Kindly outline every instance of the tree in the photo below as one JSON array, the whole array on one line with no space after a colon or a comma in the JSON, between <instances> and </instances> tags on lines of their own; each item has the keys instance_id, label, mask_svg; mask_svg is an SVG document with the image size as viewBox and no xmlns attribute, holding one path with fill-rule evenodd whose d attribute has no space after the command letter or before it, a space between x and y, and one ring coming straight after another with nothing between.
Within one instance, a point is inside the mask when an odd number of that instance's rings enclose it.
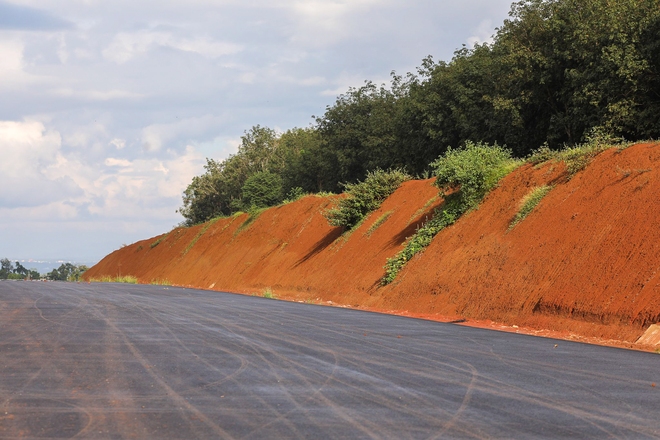
<instances>
[{"instance_id":1,"label":"tree","mask_svg":"<svg viewBox=\"0 0 660 440\"><path fill-rule=\"evenodd\" d=\"M208 158L205 167L206 172L200 176L196 176L183 193L183 205L178 211L185 219L184 224L189 226L203 222L219 216L231 214L243 206L242 195L242 189L247 179L255 173L268 171L269 167L276 166L275 153L278 143L278 137L274 130L257 125L244 133L237 153L222 161L216 161Z\"/></svg>"},{"instance_id":2,"label":"tree","mask_svg":"<svg viewBox=\"0 0 660 440\"><path fill-rule=\"evenodd\" d=\"M25 277L27 277L27 276L29 272L20 262L16 261L16 265L14 271L15 274L21 275Z\"/></svg>"},{"instance_id":3,"label":"tree","mask_svg":"<svg viewBox=\"0 0 660 440\"><path fill-rule=\"evenodd\" d=\"M54 281L79 281L80 277L88 268L87 266L83 265L75 265L69 262L61 264L59 268L53 270L47 274L47 278Z\"/></svg>"},{"instance_id":4,"label":"tree","mask_svg":"<svg viewBox=\"0 0 660 440\"><path fill-rule=\"evenodd\" d=\"M397 98L394 93L383 85L379 87L369 81L359 88L350 88L346 93L339 96L333 106L328 106L324 115L316 118L317 128L322 141L327 165L332 168L331 173L335 176L332 191L338 190L340 182L355 182L365 178L368 172L377 168L387 168L397 165L396 139L393 122Z\"/></svg>"},{"instance_id":5,"label":"tree","mask_svg":"<svg viewBox=\"0 0 660 440\"><path fill-rule=\"evenodd\" d=\"M4 258L0 260L0 279L7 279L14 269L13 264L9 259L5 258Z\"/></svg>"},{"instance_id":6,"label":"tree","mask_svg":"<svg viewBox=\"0 0 660 440\"><path fill-rule=\"evenodd\" d=\"M297 187L301 188L306 192L316 192L328 190L336 185L336 176L332 172L331 159L322 145L319 133L315 128L295 128L287 131L280 136L277 149L275 153L278 159L273 161L269 171L278 174L282 177L283 193L287 193Z\"/></svg>"}]
</instances>

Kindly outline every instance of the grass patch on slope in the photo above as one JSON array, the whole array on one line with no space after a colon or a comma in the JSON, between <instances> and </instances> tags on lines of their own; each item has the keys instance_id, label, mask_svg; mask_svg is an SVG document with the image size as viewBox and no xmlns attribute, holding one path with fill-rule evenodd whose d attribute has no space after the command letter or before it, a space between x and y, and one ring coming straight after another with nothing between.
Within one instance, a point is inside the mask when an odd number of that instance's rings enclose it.
<instances>
[{"instance_id":1,"label":"grass patch on slope","mask_svg":"<svg viewBox=\"0 0 660 440\"><path fill-rule=\"evenodd\" d=\"M543 185L531 189L521 200L518 211L516 215L509 226L509 230L513 229L513 228L530 214L547 194L552 190L553 186Z\"/></svg>"},{"instance_id":2,"label":"grass patch on slope","mask_svg":"<svg viewBox=\"0 0 660 440\"><path fill-rule=\"evenodd\" d=\"M561 150L551 150L546 144L528 156L526 160L535 165L541 164L551 160L564 162L569 178L585 168L596 156L607 149L614 148L622 150L634 144L619 138L614 138L602 135L596 132L587 138L586 142L572 147L567 147Z\"/></svg>"},{"instance_id":3,"label":"grass patch on slope","mask_svg":"<svg viewBox=\"0 0 660 440\"><path fill-rule=\"evenodd\" d=\"M365 233L365 236L369 237L395 212L391 210L384 213L375 220Z\"/></svg>"},{"instance_id":4,"label":"grass patch on slope","mask_svg":"<svg viewBox=\"0 0 660 440\"><path fill-rule=\"evenodd\" d=\"M189 244L183 252L182 255L186 255L192 248L196 243L213 224L222 218L223 217L217 217L207 222L200 230L197 235L193 238Z\"/></svg>"}]
</instances>

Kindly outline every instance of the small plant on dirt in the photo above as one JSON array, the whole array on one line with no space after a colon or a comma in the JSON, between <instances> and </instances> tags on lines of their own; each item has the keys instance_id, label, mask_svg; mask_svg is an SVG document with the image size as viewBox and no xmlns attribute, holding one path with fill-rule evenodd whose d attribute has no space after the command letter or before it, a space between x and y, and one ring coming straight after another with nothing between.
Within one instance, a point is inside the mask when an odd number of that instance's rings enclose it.
<instances>
[{"instance_id":1,"label":"small plant on dirt","mask_svg":"<svg viewBox=\"0 0 660 440\"><path fill-rule=\"evenodd\" d=\"M521 200L518 212L510 224L509 230L513 229L516 225L529 215L546 195L552 190L552 186L544 185L543 186L533 187Z\"/></svg>"},{"instance_id":2,"label":"small plant on dirt","mask_svg":"<svg viewBox=\"0 0 660 440\"><path fill-rule=\"evenodd\" d=\"M403 249L393 257L388 259L385 267L385 274L381 281L381 285L387 285L394 281L398 273L408 261L409 261L417 254L423 251L431 242L434 237L442 230L454 223L461 216L461 210L455 200L446 202L443 210L435 210L432 218L425 221L421 227L418 227L414 235L408 238Z\"/></svg>"},{"instance_id":3,"label":"small plant on dirt","mask_svg":"<svg viewBox=\"0 0 660 440\"><path fill-rule=\"evenodd\" d=\"M440 231L456 222L463 214L477 207L486 194L496 186L500 179L518 167L522 162L512 158L510 151L496 145L492 146L484 144L467 142L464 148L455 150L449 149L444 155L430 165L435 169L437 178L435 184L440 190L440 194L444 197L445 201L441 209L435 210L433 217L418 228L415 234L406 241L404 249L392 258L388 259L385 267L385 274L381 281L382 286L393 282L401 268L417 254L423 251Z\"/></svg>"},{"instance_id":4,"label":"small plant on dirt","mask_svg":"<svg viewBox=\"0 0 660 440\"><path fill-rule=\"evenodd\" d=\"M326 198L337 195L335 193L326 191L321 191L317 193L312 194L316 197L322 198Z\"/></svg>"},{"instance_id":5,"label":"small plant on dirt","mask_svg":"<svg viewBox=\"0 0 660 440\"><path fill-rule=\"evenodd\" d=\"M405 181L410 180L410 176L400 169L386 171L378 169L367 175L364 181L353 184L343 184L347 197L343 198L338 201L337 206L326 211L324 215L331 226L339 227L340 226L350 230L356 227L368 214L377 209L384 200L390 195Z\"/></svg>"},{"instance_id":6,"label":"small plant on dirt","mask_svg":"<svg viewBox=\"0 0 660 440\"><path fill-rule=\"evenodd\" d=\"M458 189L456 193L459 203L466 211L476 208L488 192L495 187L499 180L523 163L512 158L510 151L497 145L491 146L481 143L467 142L464 148L456 150L448 149L445 155L431 164L434 168L437 176L435 185L439 187L441 195L445 197L449 190Z\"/></svg>"},{"instance_id":7,"label":"small plant on dirt","mask_svg":"<svg viewBox=\"0 0 660 440\"><path fill-rule=\"evenodd\" d=\"M153 279L150 283L152 285L169 286L173 285L166 279Z\"/></svg>"},{"instance_id":8,"label":"small plant on dirt","mask_svg":"<svg viewBox=\"0 0 660 440\"><path fill-rule=\"evenodd\" d=\"M268 287L263 290L262 295L265 298L272 299L276 299L276 295L275 295L270 287Z\"/></svg>"},{"instance_id":9,"label":"small plant on dirt","mask_svg":"<svg viewBox=\"0 0 660 440\"><path fill-rule=\"evenodd\" d=\"M159 245L161 242L167 238L168 234L164 234L156 240L150 244L150 248L152 249Z\"/></svg>"},{"instance_id":10,"label":"small plant on dirt","mask_svg":"<svg viewBox=\"0 0 660 440\"><path fill-rule=\"evenodd\" d=\"M411 216L406 225L408 225L421 215L425 213L429 209L431 205L437 201L439 197L435 196L430 199L420 208Z\"/></svg>"},{"instance_id":11,"label":"small plant on dirt","mask_svg":"<svg viewBox=\"0 0 660 440\"><path fill-rule=\"evenodd\" d=\"M192 248L196 243L206 232L214 223L218 221L221 217L217 217L215 218L210 220L205 223L201 228L197 235L193 238L189 244L183 252L182 255L186 255Z\"/></svg>"},{"instance_id":12,"label":"small plant on dirt","mask_svg":"<svg viewBox=\"0 0 660 440\"><path fill-rule=\"evenodd\" d=\"M236 235L242 231L250 226L267 208L260 208L252 207L247 211L248 217L238 228L236 231Z\"/></svg>"},{"instance_id":13,"label":"small plant on dirt","mask_svg":"<svg viewBox=\"0 0 660 440\"><path fill-rule=\"evenodd\" d=\"M370 237L388 218L392 215L394 211L387 211L377 218L368 229L365 234L365 236Z\"/></svg>"}]
</instances>

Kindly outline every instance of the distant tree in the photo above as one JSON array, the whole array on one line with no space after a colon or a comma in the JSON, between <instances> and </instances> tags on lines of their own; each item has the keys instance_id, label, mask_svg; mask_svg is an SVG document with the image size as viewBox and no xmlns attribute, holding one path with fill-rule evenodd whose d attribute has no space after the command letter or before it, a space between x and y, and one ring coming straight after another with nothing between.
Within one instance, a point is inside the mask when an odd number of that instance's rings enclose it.
<instances>
[{"instance_id":1,"label":"distant tree","mask_svg":"<svg viewBox=\"0 0 660 440\"><path fill-rule=\"evenodd\" d=\"M8 279L9 275L14 272L14 267L12 262L8 259L4 258L0 260L0 279Z\"/></svg>"},{"instance_id":2,"label":"distant tree","mask_svg":"<svg viewBox=\"0 0 660 440\"><path fill-rule=\"evenodd\" d=\"M20 262L16 261L15 266L14 273L20 275L25 276L23 277L27 276L29 272Z\"/></svg>"},{"instance_id":3,"label":"distant tree","mask_svg":"<svg viewBox=\"0 0 660 440\"><path fill-rule=\"evenodd\" d=\"M80 277L88 268L84 265L75 265L69 262L61 264L59 268L53 270L47 274L47 278L54 281L79 281Z\"/></svg>"}]
</instances>

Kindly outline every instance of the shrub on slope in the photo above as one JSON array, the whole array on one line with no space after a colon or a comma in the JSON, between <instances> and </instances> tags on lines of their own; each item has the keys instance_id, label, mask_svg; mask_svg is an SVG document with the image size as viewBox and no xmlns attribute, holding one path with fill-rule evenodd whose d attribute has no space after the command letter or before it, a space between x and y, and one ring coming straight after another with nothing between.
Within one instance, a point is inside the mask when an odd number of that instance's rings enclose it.
<instances>
[{"instance_id":1,"label":"shrub on slope","mask_svg":"<svg viewBox=\"0 0 660 440\"><path fill-rule=\"evenodd\" d=\"M353 184L344 184L347 195L347 197L340 199L336 207L332 208L325 212L325 216L331 226L341 226L351 230L357 225L371 212L378 208L382 202L400 186L405 181L410 180L410 176L400 169L386 171L379 169L369 173L364 181Z\"/></svg>"},{"instance_id":2,"label":"shrub on slope","mask_svg":"<svg viewBox=\"0 0 660 440\"><path fill-rule=\"evenodd\" d=\"M510 151L496 145L492 146L485 144L467 142L464 148L455 150L450 149L441 157L432 163L436 176L435 185L439 187L441 195L446 199L442 209L436 211L432 218L426 222L417 231L406 243L404 249L392 258L388 259L385 267L386 272L380 284L386 285L393 281L400 270L413 256L422 251L430 244L434 236L442 230L456 221L466 212L477 207L486 194L496 186L500 179L515 169L522 162L512 158ZM451 189L456 191L448 194Z\"/></svg>"}]
</instances>

